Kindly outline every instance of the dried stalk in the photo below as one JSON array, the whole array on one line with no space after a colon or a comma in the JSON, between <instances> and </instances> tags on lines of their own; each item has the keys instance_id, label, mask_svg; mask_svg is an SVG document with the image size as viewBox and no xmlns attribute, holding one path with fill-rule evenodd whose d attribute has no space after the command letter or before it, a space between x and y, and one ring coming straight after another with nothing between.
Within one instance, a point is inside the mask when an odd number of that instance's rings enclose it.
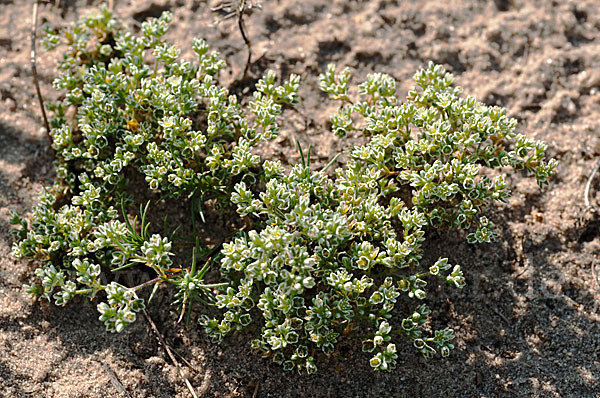
<instances>
[{"instance_id":1,"label":"dried stalk","mask_svg":"<svg viewBox=\"0 0 600 398\"><path fill-rule=\"evenodd\" d=\"M38 0L34 0L33 7L32 17L31 40L31 56L30 61L33 78L34 85L36 89L37 96L39 101L47 136L52 144L52 138L50 135L50 129L48 120L45 109L44 102L40 88L39 83L36 64L36 36L37 24L38 4Z\"/></svg>"},{"instance_id":2,"label":"dried stalk","mask_svg":"<svg viewBox=\"0 0 600 398\"><path fill-rule=\"evenodd\" d=\"M129 398L131 398L131 396L120 381L113 370L104 362L100 361L100 363L108 375L112 385L116 388L118 392Z\"/></svg>"},{"instance_id":3,"label":"dried stalk","mask_svg":"<svg viewBox=\"0 0 600 398\"><path fill-rule=\"evenodd\" d=\"M589 197L589 196L591 185L596 175L600 168L600 161L598 161L592 171L587 181L584 192L584 198L586 207L591 207L591 203Z\"/></svg>"},{"instance_id":4,"label":"dried stalk","mask_svg":"<svg viewBox=\"0 0 600 398\"><path fill-rule=\"evenodd\" d=\"M177 369L180 375L184 381L187 387L191 394L194 398L198 398L198 397L193 387L185 375L179 363L175 357L172 351L161 334L153 321L147 311L143 308L143 313L150 324L152 328L156 334L161 344L162 344L171 360Z\"/></svg>"},{"instance_id":5,"label":"dried stalk","mask_svg":"<svg viewBox=\"0 0 600 398\"><path fill-rule=\"evenodd\" d=\"M247 4L247 0L237 0L237 4L234 9L234 1L226 1L221 3L215 7L211 8L211 11L222 11L229 12L218 22L237 16L239 29L248 51L248 54L245 67L240 81L242 81L246 78L251 61L252 56L251 43L246 32L245 25L243 17L246 10L256 7L261 9L261 5Z\"/></svg>"},{"instance_id":6,"label":"dried stalk","mask_svg":"<svg viewBox=\"0 0 600 398\"><path fill-rule=\"evenodd\" d=\"M240 0L239 6L237 11L238 15L238 26L240 30L243 39L246 45L248 52L246 63L241 80L243 81L246 77L248 72L251 61L252 54L251 43L245 32L245 26L243 18L246 7L246 0Z\"/></svg>"}]
</instances>

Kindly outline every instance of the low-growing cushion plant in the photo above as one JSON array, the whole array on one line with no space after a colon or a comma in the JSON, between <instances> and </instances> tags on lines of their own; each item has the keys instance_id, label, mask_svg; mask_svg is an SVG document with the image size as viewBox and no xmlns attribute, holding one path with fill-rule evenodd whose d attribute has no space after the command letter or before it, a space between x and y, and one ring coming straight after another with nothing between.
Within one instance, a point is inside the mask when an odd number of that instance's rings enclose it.
<instances>
[{"instance_id":1,"label":"low-growing cushion plant","mask_svg":"<svg viewBox=\"0 0 600 398\"><path fill-rule=\"evenodd\" d=\"M293 75L279 87L272 71L258 81L252 100L236 97L218 84L218 73L226 64L200 40L193 41L196 62L179 61L179 50L164 40L171 14L142 23L141 36L133 36L106 9L58 32L48 30L48 47L67 44L55 87L65 95L53 107L52 135L58 179L43 193L29 220L13 215L17 228L14 255L35 260L37 280L26 290L63 306L77 295L96 299L99 313L108 330L121 331L147 303L138 294L140 286L169 282L181 309L199 314L199 323L216 342L245 327L252 336L253 349L290 369L314 373L319 359L332 354L341 339L360 342L374 370L393 370L407 340L427 358L437 352L446 357L453 347L451 328L430 331L427 285L439 281L461 289L465 284L462 268L441 257L432 264L423 264L423 246L427 229L464 229L469 243L492 241L496 233L483 209L494 201L506 201L510 194L502 175L506 168L533 172L540 186L546 185L557 164L545 158L546 145L515 133L516 121L507 117L503 108L485 106L470 97L462 97L443 67L432 64L414 74L416 85L403 102L396 96L396 81L385 74L371 74L358 88L358 98L349 98L350 70L337 74L333 64L321 77L321 88L342 105L331 118L333 132L342 139L350 132L365 136L363 146L348 145L348 162L333 173L311 167L309 150L296 165L260 158L259 143L276 137L283 106L298 103L299 78ZM154 204L133 203L132 186L135 179L145 181L144 190L168 201L190 201L193 210L189 223L203 222L202 207L216 203L235 209L247 224L230 240L214 247L203 247L195 235L187 238L198 243L174 265L177 243L170 238L175 231L154 231L145 216ZM111 274L128 267L147 267L156 275L138 287L119 284ZM141 219L131 221L128 212L140 205Z\"/></svg>"},{"instance_id":2,"label":"low-growing cushion plant","mask_svg":"<svg viewBox=\"0 0 600 398\"><path fill-rule=\"evenodd\" d=\"M134 320L143 303L132 290L116 283L103 284L105 273L138 264L149 266L162 279L180 285L189 279L197 278L173 266L170 237L150 232L143 216L140 233L120 212L122 205L132 200L130 179L146 180L147 190L160 192L167 200L175 201L192 196L199 210L207 199L228 203L232 185L239 180L252 179L260 170L262 159L251 150L259 141L273 139L278 133L277 117L283 103L295 103L297 99L298 78L294 76L282 86L275 86L273 72L258 82L254 98L245 110L214 77L225 64L202 40L194 40L193 48L198 58L196 63L178 60L179 50L164 40L172 14L166 12L159 18L142 23L140 38L130 34L106 9L58 32L49 32L47 44L51 48L63 43L67 49L59 66L61 73L53 85L64 94L64 99L53 105L54 114L51 135L56 156L57 182L43 193L29 224L15 215L13 222L23 226L13 252L18 256L39 260L40 266L35 273L40 282L27 287L29 291L64 305L77 294L93 298L104 290L108 299L97 306L108 329L119 331ZM193 289L206 287L201 283Z\"/></svg>"}]
</instances>

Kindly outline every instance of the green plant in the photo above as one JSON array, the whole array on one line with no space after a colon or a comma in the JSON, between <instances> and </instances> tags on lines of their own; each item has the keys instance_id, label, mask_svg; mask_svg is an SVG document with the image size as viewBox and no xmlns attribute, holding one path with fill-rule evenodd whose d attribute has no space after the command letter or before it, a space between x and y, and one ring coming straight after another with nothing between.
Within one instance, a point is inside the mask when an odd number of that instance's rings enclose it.
<instances>
[{"instance_id":1,"label":"green plant","mask_svg":"<svg viewBox=\"0 0 600 398\"><path fill-rule=\"evenodd\" d=\"M442 67L431 64L414 75L417 86L402 103L396 96L396 82L388 75L374 74L358 86L359 98L354 100L349 95L350 70L337 74L334 65L321 77L321 88L342 105L332 118L333 131L342 138L351 132L364 135L365 145L349 147L350 160L332 176L311 167L310 152L301 153L302 161L286 169L280 162L260 158L253 150L260 141L273 138L279 132L276 121L283 103L297 103L298 77L276 87L273 72L259 81L247 113L236 97L217 85L216 74L225 64L200 41L193 42L199 65L177 60L178 50L163 41L170 15L143 24L141 38L130 35L105 11L57 34L50 32L49 43L55 47L63 36L69 46L55 87L66 92L65 99L54 106L53 135L59 180L43 194L29 222L15 215L12 222L21 226L14 252L17 256L38 260L37 281L27 289L62 306L77 295L106 297L97 307L108 329L118 331L135 320L135 315L145 304L135 293L144 286L167 282L176 288L176 303L190 316L194 303L217 306L222 316L200 315L200 323L216 342L245 327L255 330L252 348L288 368L314 373L319 357L331 355L341 339L360 339L363 351L371 353L370 365L377 370L393 369L404 351L396 345L405 338L427 358L437 352L446 357L452 348L452 329L432 330L428 324L427 285L439 279L459 289L465 285L463 270L442 257L432 264L422 264L426 229L466 229L468 242L490 242L497 232L482 211L495 200L506 201L510 194L501 174L505 167L530 170L542 187L554 172L556 160L545 160L545 145L514 133L516 123L499 107L489 107L462 96ZM187 266L174 266L172 232L152 233L146 216L149 205L140 209L141 220L130 222L125 205L133 200L129 181L142 175L149 191L157 191L168 200L188 196L194 211L190 223L202 220L202 206L210 199L234 208L250 227L219 247L202 247L197 240ZM134 288L110 282L112 272L141 264L152 269L156 277ZM220 279L211 284L204 281L209 268L218 273ZM143 52L151 51L155 58L149 65Z\"/></svg>"},{"instance_id":2,"label":"green plant","mask_svg":"<svg viewBox=\"0 0 600 398\"><path fill-rule=\"evenodd\" d=\"M482 105L472 97L461 98L460 89L452 86L453 78L442 66L430 63L428 67L417 72L414 77L417 86L409 91L406 102L401 103L395 95L396 83L389 75L371 74L365 82L359 85L360 101L353 103L348 97L348 83L350 76L348 68L336 76L334 66L330 65L326 74L321 76L321 88L335 100L340 100L344 103L331 118L334 132L342 138L350 131L356 130L370 138L368 144L352 149L353 159L370 165L381 174L381 180L387 184L391 193L406 187L412 196L407 204L425 215L428 225L435 227L453 226L468 230L474 222L477 229L466 237L471 242L490 242L494 235L493 224L485 217L480 215L483 208L494 200L506 201L510 194L502 173L491 179L485 171L507 167L517 170L524 169L534 172L539 186L543 187L554 173L556 160L545 160L546 144L513 132L518 121L506 117L506 109ZM353 121L356 114L361 122Z\"/></svg>"},{"instance_id":3,"label":"green plant","mask_svg":"<svg viewBox=\"0 0 600 398\"><path fill-rule=\"evenodd\" d=\"M260 227L223 246L220 272L229 277L230 284L217 299L217 306L226 310L222 319L204 317L201 323L216 340L249 324L253 307L259 308L260 337L252 341L253 347L288 369L296 368L314 372L315 355L332 353L339 338L347 330L361 330L364 351L375 353L369 362L374 369L394 369L399 354L394 336L405 336L426 357L438 351L445 357L452 348L453 331L447 328L428 334L422 330L430 312L425 304L427 279L438 278L460 289L465 283L461 266L451 266L445 257L430 265L421 264L425 228L451 226L467 229L475 222L475 230L467 235L468 242L489 242L495 235L492 223L480 212L493 200L505 201L510 194L501 175L491 179L484 170L505 167L533 170L540 186L546 184L556 165L556 160L544 161L545 144L514 134L515 120L506 118L504 109L484 106L471 98L460 98L458 89L451 87L452 77L439 66L431 65L415 74L417 87L409 92L406 103L401 103L395 95L396 83L391 77L379 74L370 75L359 87L360 101L352 102L348 95L349 70L336 76L333 65L321 79L321 88L343 104L332 120L334 132L343 137L348 131L357 130L368 137L368 144L350 149L351 160L330 179L323 172L311 171L307 158L285 176L281 165L267 161L264 166L268 179L265 190L256 197L243 182L238 183L232 196L240 214L258 216ZM397 300L402 294L418 301L404 319L398 317ZM408 191L410 200L406 201L399 196L401 190ZM354 113L362 117L362 124L354 121ZM505 145L515 145L513 150L506 150Z\"/></svg>"},{"instance_id":4,"label":"green plant","mask_svg":"<svg viewBox=\"0 0 600 398\"><path fill-rule=\"evenodd\" d=\"M254 180L261 171L259 156L251 152L260 141L272 139L278 134L277 118L283 103L293 104L297 101L298 78L294 76L282 86L275 85L275 74L271 72L257 83L253 101L245 108L217 82L215 77L225 64L202 40L194 40L193 48L199 60L194 64L178 59L179 50L163 40L172 14L166 12L159 18L143 22L140 37L131 36L106 9L58 32L48 31L47 48L66 45L66 51L59 67L61 74L54 82L54 87L64 93L64 99L54 104L51 136L56 154L55 166L59 177L54 185L42 194L29 223L15 214L12 222L23 227L17 233L19 241L14 247L15 256L38 260L39 268L35 271L39 282L27 287L30 292L64 305L77 294L93 298L103 290L109 298L97 306L108 329L118 331L135 319L135 312L144 307L133 289L101 280L111 280L110 273L138 264L149 266L161 281L167 281L185 290L185 301L213 288L199 281L195 266L173 267L172 241L168 236L150 232L145 216L148 209L142 210L141 227L129 221L124 205L121 220L117 208L133 201L134 181L145 180L147 191L160 192L167 200L189 197L196 216L202 217L202 208L208 199L227 204L234 183L241 180Z\"/></svg>"}]
</instances>

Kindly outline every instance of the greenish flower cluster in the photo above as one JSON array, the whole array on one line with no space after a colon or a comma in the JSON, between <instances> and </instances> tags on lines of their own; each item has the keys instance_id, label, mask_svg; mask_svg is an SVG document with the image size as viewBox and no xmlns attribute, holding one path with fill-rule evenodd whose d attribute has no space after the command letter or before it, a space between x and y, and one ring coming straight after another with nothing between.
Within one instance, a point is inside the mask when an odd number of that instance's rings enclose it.
<instances>
[{"instance_id":1,"label":"greenish flower cluster","mask_svg":"<svg viewBox=\"0 0 600 398\"><path fill-rule=\"evenodd\" d=\"M507 117L504 109L486 106L462 95L443 68L432 64L414 74L416 84L403 103L396 95L396 81L385 74L371 74L358 88L358 98L350 98L350 70L337 74L333 65L321 77L321 88L342 105L331 118L335 135L361 134L366 144L348 147L349 161L333 173L311 167L309 150L299 163L288 166L261 157L256 149L260 142L277 137L283 104L297 104L298 76L278 86L273 71L259 80L249 105L220 86L216 77L225 64L201 39L193 42L197 62L179 61L179 50L164 40L171 14L142 23L140 37L131 34L105 10L59 32L48 31L48 47L67 46L55 87L65 95L53 108L52 134L58 180L43 193L29 220L13 216L18 241L13 248L15 256L37 260L36 280L27 290L62 306L78 295L99 299L98 311L108 330L119 331L136 319L136 313L147 304L135 293L141 288L115 283L114 272L130 267L147 267L157 277L142 284L171 283L182 312L200 311L200 324L216 342L245 327L253 334L252 349L291 370L314 373L321 358L332 355L341 341L359 343L375 370L393 370L403 356L402 341L409 341L420 354L449 356L454 336L452 329L431 330L427 300L427 285L440 281L458 289L466 285L462 269L443 256L430 265L422 261L426 230L434 228L458 228L468 231L468 242L490 242L496 234L493 223L485 217L484 207L511 196L501 172L508 168L533 172L540 187L548 183L557 163L545 157L546 144L515 134L516 121ZM140 207L140 218L130 219L127 209L141 183L146 193L158 193L166 200L192 200L190 223L203 222L202 207L209 199L236 210L248 226L218 248L201 247L196 236L187 237L197 244L180 266L172 231L152 231L147 216L150 204ZM213 284L203 281L209 270L220 279ZM208 315L207 306L216 306L220 316Z\"/></svg>"}]
</instances>

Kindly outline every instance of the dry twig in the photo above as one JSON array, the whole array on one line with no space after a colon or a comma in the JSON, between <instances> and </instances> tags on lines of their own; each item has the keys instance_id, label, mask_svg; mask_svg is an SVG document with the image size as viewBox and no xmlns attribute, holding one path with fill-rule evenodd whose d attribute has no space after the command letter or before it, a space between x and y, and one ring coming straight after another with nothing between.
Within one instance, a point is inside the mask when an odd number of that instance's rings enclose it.
<instances>
[{"instance_id":1,"label":"dry twig","mask_svg":"<svg viewBox=\"0 0 600 398\"><path fill-rule=\"evenodd\" d=\"M40 88L39 83L36 64L36 36L37 24L38 4L38 0L34 0L33 7L32 17L31 40L31 56L30 61L34 84L36 89L37 96L39 101L47 136L52 144L52 139L50 135L50 129L49 124L46 113L43 99Z\"/></svg>"},{"instance_id":2,"label":"dry twig","mask_svg":"<svg viewBox=\"0 0 600 398\"><path fill-rule=\"evenodd\" d=\"M245 67L241 79L242 82L246 77L251 63L252 53L251 43L246 32L244 20L244 14L248 9L257 8L261 8L260 3L256 4L250 3L249 5L247 0L237 0L237 4L235 10L231 11L233 8L233 2L226 1L211 9L211 11L225 11L229 13L222 18L223 21L237 15L239 29L248 51L248 54Z\"/></svg>"},{"instance_id":3,"label":"dry twig","mask_svg":"<svg viewBox=\"0 0 600 398\"><path fill-rule=\"evenodd\" d=\"M198 373L200 372L197 368L190 363L185 357L178 352L177 351L173 351L174 354L181 360L191 369Z\"/></svg>"},{"instance_id":4,"label":"dry twig","mask_svg":"<svg viewBox=\"0 0 600 398\"><path fill-rule=\"evenodd\" d=\"M143 311L144 314L158 338L160 343L162 344L171 360L177 369L180 375L184 381L188 389L194 398L198 398L198 397L193 387L185 375L179 363L175 357L172 350L167 344L164 338L158 329L148 313L144 308Z\"/></svg>"},{"instance_id":5,"label":"dry twig","mask_svg":"<svg viewBox=\"0 0 600 398\"><path fill-rule=\"evenodd\" d=\"M250 40L248 38L245 31L245 26L243 18L246 5L246 0L241 0L238 7L237 11L238 17L238 26L240 30L243 39L246 45L248 52L246 63L241 81L245 79L251 62L252 52Z\"/></svg>"},{"instance_id":6,"label":"dry twig","mask_svg":"<svg viewBox=\"0 0 600 398\"><path fill-rule=\"evenodd\" d=\"M600 161L598 161L592 171L588 179L585 187L584 194L585 203L586 207L591 207L591 203L589 198L590 188L595 176L599 170L600 168Z\"/></svg>"},{"instance_id":7,"label":"dry twig","mask_svg":"<svg viewBox=\"0 0 600 398\"><path fill-rule=\"evenodd\" d=\"M112 385L116 388L118 392L129 398L131 398L131 396L117 377L114 371L104 362L100 360L100 363L108 375L110 379Z\"/></svg>"},{"instance_id":8,"label":"dry twig","mask_svg":"<svg viewBox=\"0 0 600 398\"><path fill-rule=\"evenodd\" d=\"M505 322L507 325L511 325L511 323L504 314L497 309L498 308L493 307L492 308L496 314L500 316Z\"/></svg>"}]
</instances>

